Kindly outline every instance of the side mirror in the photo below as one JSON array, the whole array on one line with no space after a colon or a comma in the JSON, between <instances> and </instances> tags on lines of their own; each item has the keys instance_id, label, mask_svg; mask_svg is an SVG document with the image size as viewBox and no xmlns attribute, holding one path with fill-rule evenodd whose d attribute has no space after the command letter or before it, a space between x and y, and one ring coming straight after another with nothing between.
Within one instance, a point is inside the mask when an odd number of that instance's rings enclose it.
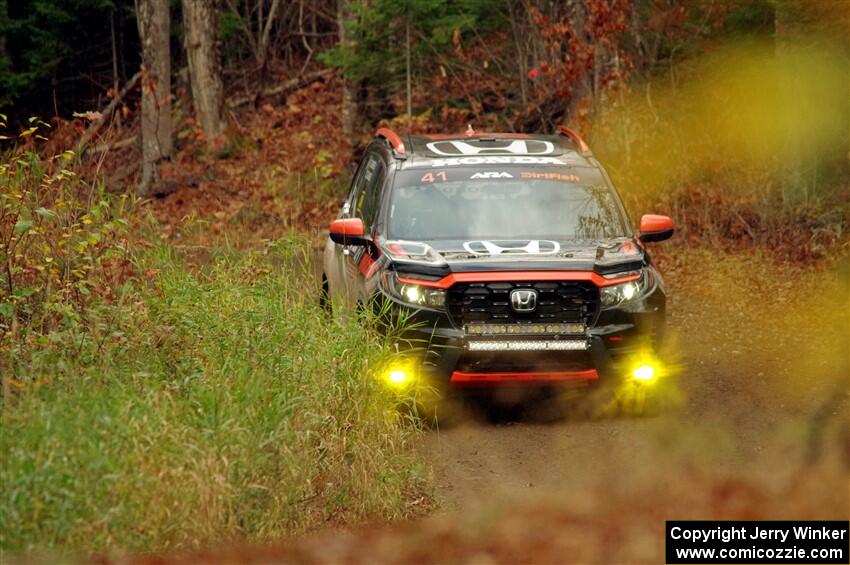
<instances>
[{"instance_id":1,"label":"side mirror","mask_svg":"<svg viewBox=\"0 0 850 565\"><path fill-rule=\"evenodd\" d=\"M645 243L662 241L670 238L674 232L674 222L669 216L648 214L641 217L639 232L638 237L640 241Z\"/></svg>"},{"instance_id":2,"label":"side mirror","mask_svg":"<svg viewBox=\"0 0 850 565\"><path fill-rule=\"evenodd\" d=\"M330 239L338 244L347 245L368 245L370 242L365 233L365 228L361 219L357 218L346 218L334 220L330 225L329 232Z\"/></svg>"}]
</instances>

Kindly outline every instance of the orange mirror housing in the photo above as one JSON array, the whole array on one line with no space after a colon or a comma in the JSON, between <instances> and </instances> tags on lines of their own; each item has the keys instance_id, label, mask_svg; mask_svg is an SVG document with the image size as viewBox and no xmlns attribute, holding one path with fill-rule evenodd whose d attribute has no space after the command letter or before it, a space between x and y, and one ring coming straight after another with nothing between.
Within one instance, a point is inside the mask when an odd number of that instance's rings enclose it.
<instances>
[{"instance_id":1,"label":"orange mirror housing","mask_svg":"<svg viewBox=\"0 0 850 565\"><path fill-rule=\"evenodd\" d=\"M674 232L674 224L672 219L668 216L651 214L646 214L641 217L639 232L638 236L641 241L645 243L662 241L670 238Z\"/></svg>"},{"instance_id":2,"label":"orange mirror housing","mask_svg":"<svg viewBox=\"0 0 850 565\"><path fill-rule=\"evenodd\" d=\"M365 234L365 227L362 220L358 218L344 218L335 220L330 224L329 231L329 237L336 243L347 245L365 245L369 242Z\"/></svg>"},{"instance_id":3,"label":"orange mirror housing","mask_svg":"<svg viewBox=\"0 0 850 565\"><path fill-rule=\"evenodd\" d=\"M361 236L365 235L365 228L361 219L357 218L346 218L344 219L337 219L332 222L329 229L331 234L354 236Z\"/></svg>"}]
</instances>

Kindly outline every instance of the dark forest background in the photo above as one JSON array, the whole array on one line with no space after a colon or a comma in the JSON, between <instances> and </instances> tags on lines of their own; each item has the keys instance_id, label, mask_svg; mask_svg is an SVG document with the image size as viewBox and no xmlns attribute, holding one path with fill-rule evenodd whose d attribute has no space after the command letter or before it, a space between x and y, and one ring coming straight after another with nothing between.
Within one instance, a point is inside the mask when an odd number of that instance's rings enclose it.
<instances>
[{"instance_id":1,"label":"dark forest background","mask_svg":"<svg viewBox=\"0 0 850 565\"><path fill-rule=\"evenodd\" d=\"M519 120L516 125L534 125L534 121L567 114L590 90L592 95L663 72L674 72L676 64L736 37L769 40L808 36L810 41L830 36L839 45L847 29L844 0L798 1L755 0L746 2L661 0L589 0L585 2L538 0L409 0L405 2L341 0L337 3L302 0L227 0L199 2L215 7L211 24L217 29L223 77L229 93L256 96L269 87L323 65L338 68L355 86L362 117L371 120L391 117L405 109L407 54L417 113L439 102L477 115L496 110L508 111L504 121ZM70 118L73 113L98 108L138 70L141 60L137 5L126 0L4 0L0 5L0 105L8 115ZM185 87L188 75L181 1L171 1L169 30L172 73L177 84ZM566 109L539 108L541 104L557 105L551 98L566 100Z\"/></svg>"}]
</instances>

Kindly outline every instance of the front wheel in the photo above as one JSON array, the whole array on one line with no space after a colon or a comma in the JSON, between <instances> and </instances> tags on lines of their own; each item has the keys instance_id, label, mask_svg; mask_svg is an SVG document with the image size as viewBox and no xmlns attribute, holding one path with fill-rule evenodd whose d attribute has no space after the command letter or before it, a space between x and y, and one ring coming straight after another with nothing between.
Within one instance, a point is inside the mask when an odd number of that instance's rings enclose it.
<instances>
[{"instance_id":1,"label":"front wheel","mask_svg":"<svg viewBox=\"0 0 850 565\"><path fill-rule=\"evenodd\" d=\"M668 403L663 390L654 383L643 383L630 378L617 375L605 375L581 397L571 399L569 413L575 416L592 419L624 417L651 417L660 414Z\"/></svg>"},{"instance_id":2,"label":"front wheel","mask_svg":"<svg viewBox=\"0 0 850 565\"><path fill-rule=\"evenodd\" d=\"M421 382L414 388L410 390L400 399L401 409L414 418L427 428L445 428L452 427L466 418L466 411L461 392L442 381L432 380L428 382Z\"/></svg>"},{"instance_id":3,"label":"front wheel","mask_svg":"<svg viewBox=\"0 0 850 565\"><path fill-rule=\"evenodd\" d=\"M321 279L321 284L319 296L319 305L326 314L331 315L333 314L333 310L330 297L329 281L323 272Z\"/></svg>"}]
</instances>

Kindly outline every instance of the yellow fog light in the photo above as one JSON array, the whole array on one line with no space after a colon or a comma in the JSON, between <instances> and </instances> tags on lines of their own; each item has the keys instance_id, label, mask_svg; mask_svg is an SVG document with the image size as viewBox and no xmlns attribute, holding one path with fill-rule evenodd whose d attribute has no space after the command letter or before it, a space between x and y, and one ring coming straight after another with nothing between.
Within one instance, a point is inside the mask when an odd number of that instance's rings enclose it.
<instances>
[{"instance_id":1,"label":"yellow fog light","mask_svg":"<svg viewBox=\"0 0 850 565\"><path fill-rule=\"evenodd\" d=\"M652 381L655 377L655 370L653 366L646 364L642 364L634 369L632 372L632 375L635 380L644 381Z\"/></svg>"},{"instance_id":2,"label":"yellow fog light","mask_svg":"<svg viewBox=\"0 0 850 565\"><path fill-rule=\"evenodd\" d=\"M407 376L406 372L402 370L396 369L389 372L388 378L390 383L399 385L405 383L407 380Z\"/></svg>"},{"instance_id":3,"label":"yellow fog light","mask_svg":"<svg viewBox=\"0 0 850 565\"><path fill-rule=\"evenodd\" d=\"M404 392L419 384L419 366L417 360L409 357L399 356L390 359L385 363L378 367L374 375L384 386L397 392Z\"/></svg>"}]
</instances>

